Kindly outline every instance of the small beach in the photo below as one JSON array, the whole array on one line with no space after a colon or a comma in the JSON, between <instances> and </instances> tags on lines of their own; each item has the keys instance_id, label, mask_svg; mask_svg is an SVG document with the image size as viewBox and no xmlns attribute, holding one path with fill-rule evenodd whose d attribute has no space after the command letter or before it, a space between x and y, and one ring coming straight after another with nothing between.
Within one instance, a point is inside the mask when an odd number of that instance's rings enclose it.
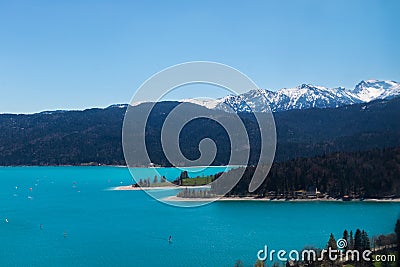
<instances>
[{"instance_id":1,"label":"small beach","mask_svg":"<svg viewBox=\"0 0 400 267\"><path fill-rule=\"evenodd\" d=\"M179 197L174 195L163 198L162 200L169 202L200 202L223 201L259 201L282 202L400 202L400 198L386 199L378 199L374 198L368 199L357 199L345 200L333 198L320 198L292 199L260 198L248 196L246 197L231 197L197 198L189 198ZM173 185L169 186L139 187L135 187L131 185L123 186L112 187L107 190L120 191L141 191L160 190L193 189L209 189L211 185L195 186L175 186Z\"/></svg>"},{"instance_id":2,"label":"small beach","mask_svg":"<svg viewBox=\"0 0 400 267\"><path fill-rule=\"evenodd\" d=\"M196 189L207 189L211 187L209 185L199 186L192 186L188 187L184 186L172 186L174 185L168 186L161 186L139 187L135 187L131 185L127 185L129 186L123 186L113 187L108 190L123 191L139 191L158 190L164 190L183 189L187 188Z\"/></svg>"},{"instance_id":3,"label":"small beach","mask_svg":"<svg viewBox=\"0 0 400 267\"><path fill-rule=\"evenodd\" d=\"M182 202L196 202L196 201L200 202L223 201L257 201L280 202L400 202L400 198L392 199L363 199L365 200L356 199L345 201L341 199L330 198L306 199L274 199L266 198L244 197L231 197L209 198L184 198L176 196L169 196L161 200L175 202L173 201Z\"/></svg>"}]
</instances>

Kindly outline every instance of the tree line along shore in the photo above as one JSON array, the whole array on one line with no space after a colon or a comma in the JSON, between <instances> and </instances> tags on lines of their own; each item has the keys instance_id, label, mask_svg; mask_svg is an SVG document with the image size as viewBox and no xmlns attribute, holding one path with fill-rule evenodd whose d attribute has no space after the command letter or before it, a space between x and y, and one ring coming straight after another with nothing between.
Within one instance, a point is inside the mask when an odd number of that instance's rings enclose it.
<instances>
[{"instance_id":1,"label":"tree line along shore","mask_svg":"<svg viewBox=\"0 0 400 267\"><path fill-rule=\"evenodd\" d=\"M392 200L400 198L400 148L393 148L379 149L363 152L344 153L344 152L311 158L300 158L282 162L275 162L260 187L254 192L249 192L248 187L255 170L256 166L241 167L228 171L225 175L234 177L243 171L242 179L225 195L221 195L221 190L218 180L222 173L218 173L214 175L191 178L184 171L171 185L185 188L178 194L178 197L185 198L219 197L234 198L244 198L290 200L328 200L362 200L366 199L383 200ZM149 178L139 181L134 187L166 186L171 184L165 177L158 178L156 176L153 180ZM201 186L210 184L211 189L195 189L191 186ZM267 166L260 166L266 169Z\"/></svg>"}]
</instances>

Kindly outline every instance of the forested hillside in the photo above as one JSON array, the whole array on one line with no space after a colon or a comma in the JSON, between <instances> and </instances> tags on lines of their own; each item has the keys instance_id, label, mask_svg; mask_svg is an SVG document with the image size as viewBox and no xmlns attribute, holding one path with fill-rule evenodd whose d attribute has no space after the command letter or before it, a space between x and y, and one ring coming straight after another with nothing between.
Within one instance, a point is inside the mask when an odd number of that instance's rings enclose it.
<instances>
[{"instance_id":1,"label":"forested hillside","mask_svg":"<svg viewBox=\"0 0 400 267\"><path fill-rule=\"evenodd\" d=\"M309 194L316 198L316 192L318 189L320 196L327 195L331 197L340 198L347 196L350 198L385 198L400 197L400 148L389 148L360 152L347 153L342 152L329 155L311 158L300 158L278 163L274 163L263 184L253 193L248 193L248 187L255 167L247 167L243 176L239 183L234 187L228 195L241 196L250 196L285 198L296 198L303 197ZM237 169L229 171L227 175L233 175L240 170Z\"/></svg>"},{"instance_id":2,"label":"forested hillside","mask_svg":"<svg viewBox=\"0 0 400 267\"><path fill-rule=\"evenodd\" d=\"M47 112L30 115L20 115L6 114L0 115L0 165L71 165L92 164L125 165L121 142L122 125L126 107L112 106L105 109L92 109L81 111L69 111ZM308 157L327 154L338 151L360 151L379 148L400 146L400 98L376 101L366 104L358 104L332 109L318 109L296 110L274 113L277 130L277 142L276 161L284 161L299 157ZM213 164L218 165L227 164L229 156L229 138L221 126L209 119L197 119L184 126L180 136L181 149L186 157L193 159L199 157L198 142L205 137L209 137L216 141L218 149L217 157ZM146 131L146 142L153 162L165 166L169 164L162 151L160 138L161 128L165 118L179 102L164 102L157 104L150 117ZM240 115L248 130L251 148L250 164L256 164L259 141L259 131L252 114L242 113ZM208 110L209 114L221 116L232 116L232 114L219 111ZM186 103L188 109L206 109L197 105ZM141 109L141 105L132 108Z\"/></svg>"}]
</instances>

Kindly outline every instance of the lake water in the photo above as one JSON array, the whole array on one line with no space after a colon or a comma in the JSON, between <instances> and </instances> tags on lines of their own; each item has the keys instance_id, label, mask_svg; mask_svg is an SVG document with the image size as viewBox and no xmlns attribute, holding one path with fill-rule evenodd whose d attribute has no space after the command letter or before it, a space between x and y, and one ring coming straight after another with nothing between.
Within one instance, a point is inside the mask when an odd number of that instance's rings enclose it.
<instances>
[{"instance_id":1,"label":"lake water","mask_svg":"<svg viewBox=\"0 0 400 267\"><path fill-rule=\"evenodd\" d=\"M338 202L248 202L242 201L216 202L196 208L184 208L174 207L158 202L142 191L111 191L106 189L115 186L132 184L132 179L127 168L106 167L2 167L0 171L0 238L1 242L0 257L0 266L184 266L233 266L237 259L242 260L246 266L253 266L257 251L263 248L266 243L270 249L300 249L307 245L324 247L332 231L337 238L346 229L363 228L371 235L393 233L394 224L400 213L400 203ZM164 169L170 180L179 174L178 170ZM215 168L204 171L205 175L222 170ZM169 243L168 238L171 234L173 242Z\"/></svg>"}]
</instances>

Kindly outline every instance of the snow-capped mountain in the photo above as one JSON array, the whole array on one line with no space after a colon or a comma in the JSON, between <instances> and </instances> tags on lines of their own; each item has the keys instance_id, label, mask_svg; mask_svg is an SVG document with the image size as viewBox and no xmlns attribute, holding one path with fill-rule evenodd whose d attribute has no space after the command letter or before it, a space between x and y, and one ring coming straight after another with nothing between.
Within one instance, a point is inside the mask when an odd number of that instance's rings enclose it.
<instances>
[{"instance_id":1,"label":"snow-capped mountain","mask_svg":"<svg viewBox=\"0 0 400 267\"><path fill-rule=\"evenodd\" d=\"M294 109L321 108L333 108L358 103L369 102L376 99L387 99L400 96L400 84L393 81L365 80L360 82L352 91L341 87L337 88L328 88L321 86L316 86L309 84L303 84L294 88L284 88L274 92L269 90L261 89L252 90L248 92L238 95L231 95L215 100L187 99L183 102L189 102L204 106L211 109L218 109L227 111L246 112L267 112L269 106L272 112L276 112Z\"/></svg>"},{"instance_id":2,"label":"snow-capped mountain","mask_svg":"<svg viewBox=\"0 0 400 267\"><path fill-rule=\"evenodd\" d=\"M362 81L358 84L356 86L352 93L357 94L358 98L364 102L369 102L376 99L382 99L394 97L399 95L400 84L393 81L365 80L367 81Z\"/></svg>"},{"instance_id":3,"label":"snow-capped mountain","mask_svg":"<svg viewBox=\"0 0 400 267\"><path fill-rule=\"evenodd\" d=\"M236 111L244 112L248 112L252 110L258 112L264 112L268 110L267 103L272 111L276 112L293 109L320 108L329 108L342 106L360 102L356 97L344 89L342 88L336 88L330 89L320 86L316 86L303 84L294 88L285 88L274 92L267 90L253 90L238 96L229 96L224 99L223 103L219 104L218 107L226 106L230 107Z\"/></svg>"}]
</instances>

